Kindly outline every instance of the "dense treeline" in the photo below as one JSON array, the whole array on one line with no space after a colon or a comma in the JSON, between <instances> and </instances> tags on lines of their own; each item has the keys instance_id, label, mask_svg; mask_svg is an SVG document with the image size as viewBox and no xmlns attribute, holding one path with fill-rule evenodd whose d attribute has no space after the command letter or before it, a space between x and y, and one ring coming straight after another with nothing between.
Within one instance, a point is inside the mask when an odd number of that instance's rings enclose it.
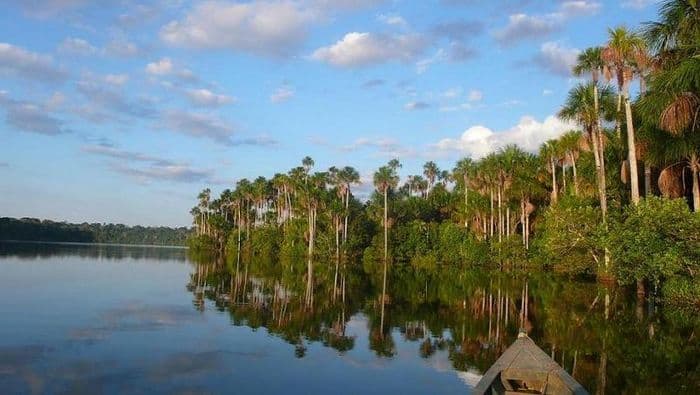
<instances>
[{"instance_id":1,"label":"dense treeline","mask_svg":"<svg viewBox=\"0 0 700 395\"><path fill-rule=\"evenodd\" d=\"M197 249L223 251L240 263L240 259L264 259L284 265L306 260L307 296L313 293L314 262L333 262L337 273L339 265L361 261L366 271L381 277L385 289L388 268L401 263L425 270L451 265L548 270L636 285L639 296L660 288L668 300L700 307L700 187L700 8L694 0L672 0L662 3L658 21L645 24L636 32L623 27L610 29L608 42L581 52L573 72L588 80L572 88L558 115L579 127L543 144L536 155L514 146L507 146L480 159L463 158L450 170L439 169L433 161L425 163L422 174L407 176L402 184L399 176L400 162L394 159L374 173L375 190L368 202L360 202L351 191L359 182L358 172L351 167L314 171L314 161L306 156L300 166L269 179L239 180L234 190L226 190L214 200L208 188L199 195L199 204L192 211L196 233L190 244ZM631 84L639 83L638 96L632 97Z\"/></svg>"},{"instance_id":2,"label":"dense treeline","mask_svg":"<svg viewBox=\"0 0 700 395\"><path fill-rule=\"evenodd\" d=\"M19 219L3 217L0 221L0 240L42 241L61 242L107 243L124 244L167 245L184 245L190 229L183 227L178 228L158 227L128 226L121 224L111 224L89 223L75 224L30 218L23 218Z\"/></svg>"}]
</instances>

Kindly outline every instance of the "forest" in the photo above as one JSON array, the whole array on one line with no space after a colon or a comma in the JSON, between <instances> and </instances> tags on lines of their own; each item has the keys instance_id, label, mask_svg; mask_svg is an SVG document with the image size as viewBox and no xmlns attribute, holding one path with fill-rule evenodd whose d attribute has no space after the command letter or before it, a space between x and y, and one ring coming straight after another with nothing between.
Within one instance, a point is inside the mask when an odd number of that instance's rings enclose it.
<instances>
[{"instance_id":1,"label":"forest","mask_svg":"<svg viewBox=\"0 0 700 395\"><path fill-rule=\"evenodd\" d=\"M581 81L571 89L558 111L559 118L575 123L578 127L542 144L538 152L528 152L512 144L481 158L461 158L452 168L440 169L433 160L424 164L422 174L399 176L402 165L397 158L378 168L373 176L374 191L366 202L353 194L360 182L359 172L351 166L317 169L313 159L306 156L298 166L269 178L243 179L213 198L209 188L201 192L191 213L195 230L188 243L193 251L223 255L232 261L255 261L290 267L305 261L307 303L312 303L315 266L328 266L336 273L347 265L360 265L365 272L381 277L383 306L388 271L407 267L438 272L457 267L531 272L548 271L575 278L630 285L641 299L652 294L673 305L700 310L700 87L700 8L695 0L672 0L661 3L658 19L635 28L617 27L609 29L607 41L581 52L573 71Z\"/></svg>"},{"instance_id":2,"label":"forest","mask_svg":"<svg viewBox=\"0 0 700 395\"><path fill-rule=\"evenodd\" d=\"M129 226L121 224L111 224L89 223L75 224L30 218L23 218L19 219L4 217L0 217L0 240L33 241L100 243L184 246L190 229L183 227L178 228L160 227Z\"/></svg>"}]
</instances>

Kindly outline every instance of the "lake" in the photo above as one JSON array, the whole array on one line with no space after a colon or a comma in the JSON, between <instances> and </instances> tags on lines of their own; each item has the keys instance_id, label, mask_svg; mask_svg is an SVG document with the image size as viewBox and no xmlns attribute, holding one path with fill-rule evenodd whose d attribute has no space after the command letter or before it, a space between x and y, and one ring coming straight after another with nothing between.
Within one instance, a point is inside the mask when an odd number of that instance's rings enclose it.
<instances>
[{"instance_id":1,"label":"lake","mask_svg":"<svg viewBox=\"0 0 700 395\"><path fill-rule=\"evenodd\" d=\"M700 393L700 319L635 297L623 289L598 284L564 280L545 275L524 277L518 275L449 269L422 273L403 267L391 267L384 315L381 308L381 275L358 264L338 265L316 261L310 299L304 261L285 264L235 262L189 257L186 250L174 248L16 243L0 243L0 392L14 394L98 393L141 394L288 393L294 394L355 393L468 394L483 373L516 337L520 327L592 393Z\"/></svg>"}]
</instances>

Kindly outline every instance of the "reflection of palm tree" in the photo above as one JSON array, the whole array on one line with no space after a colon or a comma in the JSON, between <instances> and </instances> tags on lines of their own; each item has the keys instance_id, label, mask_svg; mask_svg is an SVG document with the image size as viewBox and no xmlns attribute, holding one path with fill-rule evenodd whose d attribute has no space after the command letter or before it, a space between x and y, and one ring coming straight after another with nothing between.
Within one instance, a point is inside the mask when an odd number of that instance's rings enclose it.
<instances>
[{"instance_id":1,"label":"reflection of palm tree","mask_svg":"<svg viewBox=\"0 0 700 395\"><path fill-rule=\"evenodd\" d=\"M374 184L378 192L383 195L384 201L384 213L383 217L384 237L383 283L382 290L381 306L382 312L382 322L381 326L383 331L384 306L385 304L386 285L388 258L388 196L389 190L396 187L399 181L399 178L396 171L402 165L396 160L392 160L385 166L380 167L374 175Z\"/></svg>"}]
</instances>

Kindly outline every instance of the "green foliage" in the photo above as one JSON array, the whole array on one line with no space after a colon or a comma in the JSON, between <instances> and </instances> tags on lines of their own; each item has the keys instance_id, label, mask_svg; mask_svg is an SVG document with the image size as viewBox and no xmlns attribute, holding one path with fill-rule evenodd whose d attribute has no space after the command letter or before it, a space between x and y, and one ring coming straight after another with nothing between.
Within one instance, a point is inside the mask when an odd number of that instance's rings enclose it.
<instances>
[{"instance_id":1,"label":"green foliage","mask_svg":"<svg viewBox=\"0 0 700 395\"><path fill-rule=\"evenodd\" d=\"M536 230L538 237L535 242L535 247L538 261L546 268L552 268L557 272L572 275L586 275L595 274L598 267L602 262L604 251L604 228L602 224L602 215L598 208L585 205L580 206L564 199L561 204L547 208L537 223Z\"/></svg>"},{"instance_id":2,"label":"green foliage","mask_svg":"<svg viewBox=\"0 0 700 395\"><path fill-rule=\"evenodd\" d=\"M614 263L614 272L618 280L624 284L630 284L637 280L647 280L655 282L678 274L693 275L700 267L700 216L689 211L686 202L680 199L670 200L652 197L642 200L638 206L630 206L624 211L622 219L610 225L610 249Z\"/></svg>"},{"instance_id":3,"label":"green foliage","mask_svg":"<svg viewBox=\"0 0 700 395\"><path fill-rule=\"evenodd\" d=\"M692 278L684 276L678 276L670 279L663 284L662 291L663 298L666 303L673 306L687 311L696 313L700 312L700 280L696 277Z\"/></svg>"},{"instance_id":4,"label":"green foliage","mask_svg":"<svg viewBox=\"0 0 700 395\"><path fill-rule=\"evenodd\" d=\"M177 228L159 227L128 226L121 224L111 224L89 223L75 224L30 218L23 218L19 219L3 217L0 220L0 240L42 241L57 242L113 243L118 244L171 245L181 246L186 244L186 240L191 230L184 227Z\"/></svg>"}]
</instances>

